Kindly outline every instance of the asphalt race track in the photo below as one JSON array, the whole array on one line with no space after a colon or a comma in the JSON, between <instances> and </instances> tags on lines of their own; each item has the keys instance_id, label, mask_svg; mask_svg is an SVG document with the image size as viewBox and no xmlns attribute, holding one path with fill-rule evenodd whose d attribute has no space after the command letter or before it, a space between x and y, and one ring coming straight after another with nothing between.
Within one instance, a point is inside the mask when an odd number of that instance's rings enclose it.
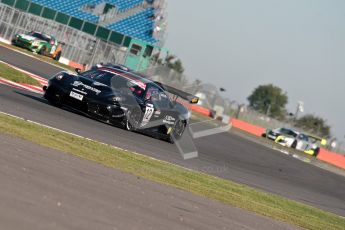
<instances>
[{"instance_id":1,"label":"asphalt race track","mask_svg":"<svg viewBox=\"0 0 345 230\"><path fill-rule=\"evenodd\" d=\"M184 161L174 145L140 134L128 132L63 109L59 109L50 105L39 95L19 90L6 86L0 85L0 111L12 114L70 132L97 140L123 148L141 153L197 170L254 187L317 207L340 215L345 216L345 178L314 166L300 161L276 151L242 138L232 133L224 133L194 140L199 153L199 158ZM50 65L0 46L0 60L4 61L46 78L57 72L59 68Z\"/></svg>"},{"instance_id":2,"label":"asphalt race track","mask_svg":"<svg viewBox=\"0 0 345 230\"><path fill-rule=\"evenodd\" d=\"M0 195L1 199L0 208L0 229L51 230L55 229L110 230L130 229L135 230L155 229L202 230L210 229L237 230L253 230L257 229L274 230L293 230L299 228L236 208L167 186L162 185L88 161L23 140L0 134L0 143L2 151L0 153L0 178L1 184Z\"/></svg>"}]
</instances>

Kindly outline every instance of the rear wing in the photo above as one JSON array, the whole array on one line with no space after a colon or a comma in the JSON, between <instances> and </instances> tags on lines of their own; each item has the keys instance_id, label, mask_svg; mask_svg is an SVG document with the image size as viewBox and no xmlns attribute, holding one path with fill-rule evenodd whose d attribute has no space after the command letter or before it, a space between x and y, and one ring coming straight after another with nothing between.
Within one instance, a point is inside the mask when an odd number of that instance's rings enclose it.
<instances>
[{"instance_id":1,"label":"rear wing","mask_svg":"<svg viewBox=\"0 0 345 230\"><path fill-rule=\"evenodd\" d=\"M183 91L167 85L163 85L163 84L159 82L155 82L156 84L160 86L165 90L171 94L172 94L178 97L188 101L189 103L193 104L197 104L199 102L199 98L193 95Z\"/></svg>"},{"instance_id":2,"label":"rear wing","mask_svg":"<svg viewBox=\"0 0 345 230\"><path fill-rule=\"evenodd\" d=\"M327 144L327 140L323 138L313 135L306 135L308 136L315 139L315 140L319 141L321 145L325 146Z\"/></svg>"}]
</instances>

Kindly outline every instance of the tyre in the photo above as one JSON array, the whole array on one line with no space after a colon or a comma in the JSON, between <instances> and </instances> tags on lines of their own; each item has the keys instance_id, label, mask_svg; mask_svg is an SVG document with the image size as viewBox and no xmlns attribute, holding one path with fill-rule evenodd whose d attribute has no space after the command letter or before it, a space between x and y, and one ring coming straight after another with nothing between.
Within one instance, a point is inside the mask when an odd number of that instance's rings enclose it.
<instances>
[{"instance_id":1,"label":"tyre","mask_svg":"<svg viewBox=\"0 0 345 230\"><path fill-rule=\"evenodd\" d=\"M41 55L45 55L46 47L45 46L41 47L41 48L38 53Z\"/></svg>"},{"instance_id":2,"label":"tyre","mask_svg":"<svg viewBox=\"0 0 345 230\"><path fill-rule=\"evenodd\" d=\"M60 107L60 105L57 101L53 99L48 97L49 98L46 98L49 103L50 104L57 107Z\"/></svg>"},{"instance_id":3,"label":"tyre","mask_svg":"<svg viewBox=\"0 0 345 230\"><path fill-rule=\"evenodd\" d=\"M314 152L313 156L316 157L317 157L320 151L320 149L318 146L314 151Z\"/></svg>"},{"instance_id":4,"label":"tyre","mask_svg":"<svg viewBox=\"0 0 345 230\"><path fill-rule=\"evenodd\" d=\"M139 118L140 114L134 110L133 111L129 110L127 113L125 123L125 129L129 131L134 131L139 127L140 117Z\"/></svg>"},{"instance_id":5,"label":"tyre","mask_svg":"<svg viewBox=\"0 0 345 230\"><path fill-rule=\"evenodd\" d=\"M58 96L53 96L52 92L51 92L52 90L48 88L47 88L43 96L49 103L50 104L57 107L61 107L62 105L60 101L60 97Z\"/></svg>"},{"instance_id":6,"label":"tyre","mask_svg":"<svg viewBox=\"0 0 345 230\"><path fill-rule=\"evenodd\" d=\"M59 61L59 60L61 56L61 52L59 52L53 59L57 61Z\"/></svg>"},{"instance_id":7,"label":"tyre","mask_svg":"<svg viewBox=\"0 0 345 230\"><path fill-rule=\"evenodd\" d=\"M291 148L292 148L296 149L297 145L297 140L296 140L292 143Z\"/></svg>"},{"instance_id":8,"label":"tyre","mask_svg":"<svg viewBox=\"0 0 345 230\"><path fill-rule=\"evenodd\" d=\"M187 124L188 123L184 120L178 120L175 124L174 126L171 134L169 134L169 139L167 140L171 143L174 143L176 139L177 140L181 139L186 128Z\"/></svg>"},{"instance_id":9,"label":"tyre","mask_svg":"<svg viewBox=\"0 0 345 230\"><path fill-rule=\"evenodd\" d=\"M60 102L58 101L60 100L54 99L51 97L45 97L49 103L50 104L56 107L61 107L62 106Z\"/></svg>"}]
</instances>

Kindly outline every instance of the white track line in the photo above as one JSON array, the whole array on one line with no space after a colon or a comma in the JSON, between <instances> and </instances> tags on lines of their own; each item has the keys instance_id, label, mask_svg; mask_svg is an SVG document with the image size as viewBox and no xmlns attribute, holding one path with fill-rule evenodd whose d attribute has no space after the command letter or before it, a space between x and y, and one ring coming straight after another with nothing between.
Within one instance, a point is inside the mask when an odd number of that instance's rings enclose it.
<instances>
[{"instance_id":1,"label":"white track line","mask_svg":"<svg viewBox=\"0 0 345 230\"><path fill-rule=\"evenodd\" d=\"M32 85L21 83L17 83L0 77L0 84L2 84L17 88L27 90L35 93L42 94L43 94L43 90L42 87ZM0 60L0 63L4 64L18 71L28 75L32 78L36 80L43 86L48 84L48 80L44 78L32 73L15 66Z\"/></svg>"},{"instance_id":2,"label":"white track line","mask_svg":"<svg viewBox=\"0 0 345 230\"><path fill-rule=\"evenodd\" d=\"M111 144L109 144L85 137L71 132L66 131L53 127L37 122L30 120L14 115L4 112L0 111L0 115L1 114L14 118L29 122L30 123L43 127L57 131L67 134L86 140L98 143L99 144L105 145L119 150L132 153L136 155L148 158L152 160L177 167L192 172L200 173L204 175L210 176L210 177L219 179L220 178L203 172L185 167L166 161L162 160L143 154L133 151L121 148L122 147L115 146Z\"/></svg>"},{"instance_id":3,"label":"white track line","mask_svg":"<svg viewBox=\"0 0 345 230\"><path fill-rule=\"evenodd\" d=\"M0 60L0 63L2 63L10 67L19 71L28 75L41 83L41 84L46 85L47 85L48 81L48 80L44 78L32 73L15 66Z\"/></svg>"}]
</instances>

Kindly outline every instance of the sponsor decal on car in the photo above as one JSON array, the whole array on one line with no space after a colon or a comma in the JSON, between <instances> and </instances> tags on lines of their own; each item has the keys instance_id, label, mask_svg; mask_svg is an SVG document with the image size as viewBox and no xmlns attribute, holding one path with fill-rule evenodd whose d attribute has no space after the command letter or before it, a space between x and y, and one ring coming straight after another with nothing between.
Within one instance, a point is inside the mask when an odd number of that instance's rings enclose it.
<instances>
[{"instance_id":1,"label":"sponsor decal on car","mask_svg":"<svg viewBox=\"0 0 345 230\"><path fill-rule=\"evenodd\" d=\"M80 81L74 81L71 85L75 87L83 86L84 88L94 92L98 95L100 92L101 94L101 90L99 90L95 88L88 85L86 85Z\"/></svg>"},{"instance_id":2,"label":"sponsor decal on car","mask_svg":"<svg viewBox=\"0 0 345 230\"><path fill-rule=\"evenodd\" d=\"M73 88L73 90L83 94L86 95L87 95L87 92Z\"/></svg>"},{"instance_id":3,"label":"sponsor decal on car","mask_svg":"<svg viewBox=\"0 0 345 230\"><path fill-rule=\"evenodd\" d=\"M175 122L175 118L169 115L168 115L163 119L163 123L170 124L168 125L173 125Z\"/></svg>"}]
</instances>

